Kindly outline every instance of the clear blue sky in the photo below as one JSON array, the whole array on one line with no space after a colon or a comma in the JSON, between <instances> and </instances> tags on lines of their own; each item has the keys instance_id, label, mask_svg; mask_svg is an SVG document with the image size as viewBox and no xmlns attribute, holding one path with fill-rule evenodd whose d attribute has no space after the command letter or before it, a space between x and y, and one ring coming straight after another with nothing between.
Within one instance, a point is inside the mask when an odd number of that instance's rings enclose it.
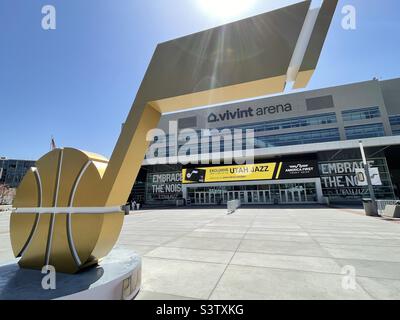
<instances>
[{"instance_id":1,"label":"clear blue sky","mask_svg":"<svg viewBox=\"0 0 400 320\"><path fill-rule=\"evenodd\" d=\"M266 11L299 1L291 0L255 0L254 7L237 16L223 19L201 9L196 0L14 0L0 0L0 155L10 158L37 159L49 151L50 136L54 135L58 145L64 147L70 146L110 156L131 105L157 43ZM341 0L316 72L309 86L311 89L371 79L375 77L386 79L400 76L400 0ZM57 12L57 31L44 31L41 27L41 7L47 4L55 5ZM341 28L341 8L349 3L357 8L357 31L346 31Z\"/></svg>"}]
</instances>

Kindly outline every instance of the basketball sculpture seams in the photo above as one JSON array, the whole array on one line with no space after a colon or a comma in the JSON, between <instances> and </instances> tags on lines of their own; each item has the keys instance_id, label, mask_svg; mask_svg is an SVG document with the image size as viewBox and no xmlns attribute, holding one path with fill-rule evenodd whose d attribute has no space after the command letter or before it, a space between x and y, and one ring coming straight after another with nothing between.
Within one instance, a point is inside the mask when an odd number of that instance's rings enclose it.
<instances>
[{"instance_id":1,"label":"basketball sculpture seams","mask_svg":"<svg viewBox=\"0 0 400 320\"><path fill-rule=\"evenodd\" d=\"M54 150L37 161L36 167L29 170L18 189L14 204L16 211L12 213L10 223L11 242L15 256L20 258L19 263L21 267L40 269L46 265L53 265L58 272L75 273L84 268L96 263L110 252L118 239L123 224L124 216L119 207L104 207L104 199L101 181L108 164L108 160L102 156L73 149L67 148Z\"/></svg>"}]
</instances>

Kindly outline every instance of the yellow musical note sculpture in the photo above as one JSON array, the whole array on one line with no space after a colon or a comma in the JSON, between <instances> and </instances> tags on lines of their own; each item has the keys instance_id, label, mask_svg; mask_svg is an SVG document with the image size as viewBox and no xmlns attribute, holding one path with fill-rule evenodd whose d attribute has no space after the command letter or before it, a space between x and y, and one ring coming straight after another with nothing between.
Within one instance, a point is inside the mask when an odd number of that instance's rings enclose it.
<instances>
[{"instance_id":1,"label":"yellow musical note sculpture","mask_svg":"<svg viewBox=\"0 0 400 320\"><path fill-rule=\"evenodd\" d=\"M15 256L20 258L19 263L22 268L40 269L46 265L53 265L58 272L74 273L97 262L111 251L120 234L124 218L121 208L126 202L147 150L146 133L158 125L162 113L282 92L288 79L288 70L295 71L295 87L305 87L316 66L337 2L330 0L324 2L315 21L310 21L310 0L298 4L181 38L158 45L145 76L110 161L99 155L69 148L54 150L37 161L36 167L29 170L18 189L14 205L17 209L11 214L10 230L12 246ZM297 48L305 41L304 52ZM293 56L301 57L295 65ZM313 28L307 30L311 22Z\"/></svg>"}]
</instances>

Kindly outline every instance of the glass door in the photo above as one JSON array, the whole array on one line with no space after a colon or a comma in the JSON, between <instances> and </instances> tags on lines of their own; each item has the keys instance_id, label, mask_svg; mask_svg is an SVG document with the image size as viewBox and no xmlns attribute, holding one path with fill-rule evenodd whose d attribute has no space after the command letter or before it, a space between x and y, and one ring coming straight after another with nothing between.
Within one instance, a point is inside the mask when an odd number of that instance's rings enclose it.
<instances>
[{"instance_id":1,"label":"glass door","mask_svg":"<svg viewBox=\"0 0 400 320\"><path fill-rule=\"evenodd\" d=\"M260 203L264 203L268 202L266 200L265 194L265 191L258 191L259 195L258 194L259 200Z\"/></svg>"},{"instance_id":2,"label":"glass door","mask_svg":"<svg viewBox=\"0 0 400 320\"><path fill-rule=\"evenodd\" d=\"M228 200L228 193L227 192L223 192L223 203L226 204Z\"/></svg>"},{"instance_id":3,"label":"glass door","mask_svg":"<svg viewBox=\"0 0 400 320\"><path fill-rule=\"evenodd\" d=\"M269 191L264 191L265 199L265 203L270 204L272 203L271 192L272 191L267 190Z\"/></svg>"},{"instance_id":4,"label":"glass door","mask_svg":"<svg viewBox=\"0 0 400 320\"><path fill-rule=\"evenodd\" d=\"M258 191L252 191L253 201L255 204L261 203L260 202L259 195Z\"/></svg>"},{"instance_id":5,"label":"glass door","mask_svg":"<svg viewBox=\"0 0 400 320\"><path fill-rule=\"evenodd\" d=\"M215 202L215 194L214 193L210 193L210 204L215 204L216 200Z\"/></svg>"},{"instance_id":6,"label":"glass door","mask_svg":"<svg viewBox=\"0 0 400 320\"><path fill-rule=\"evenodd\" d=\"M246 192L247 196L247 203L252 204L253 202L253 195L252 191L248 191Z\"/></svg>"},{"instance_id":7,"label":"glass door","mask_svg":"<svg viewBox=\"0 0 400 320\"><path fill-rule=\"evenodd\" d=\"M197 192L195 194L195 205L197 205L201 204L200 194L201 193Z\"/></svg>"},{"instance_id":8,"label":"glass door","mask_svg":"<svg viewBox=\"0 0 400 320\"><path fill-rule=\"evenodd\" d=\"M280 203L287 203L288 201L287 194L286 190L280 190Z\"/></svg>"},{"instance_id":9,"label":"glass door","mask_svg":"<svg viewBox=\"0 0 400 320\"><path fill-rule=\"evenodd\" d=\"M240 193L240 200L242 204L246 203L246 201L245 192L243 191L241 192Z\"/></svg>"}]
</instances>

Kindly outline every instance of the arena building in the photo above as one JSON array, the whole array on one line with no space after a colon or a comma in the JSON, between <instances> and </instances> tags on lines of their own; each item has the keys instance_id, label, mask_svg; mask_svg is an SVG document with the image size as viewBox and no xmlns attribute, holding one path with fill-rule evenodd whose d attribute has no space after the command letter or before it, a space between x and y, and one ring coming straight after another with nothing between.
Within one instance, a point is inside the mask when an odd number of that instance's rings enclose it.
<instances>
[{"instance_id":1,"label":"arena building","mask_svg":"<svg viewBox=\"0 0 400 320\"><path fill-rule=\"evenodd\" d=\"M370 166L379 170L379 174L374 181L374 189L378 199L397 199L400 177L400 79L381 81L375 80L316 90L293 93L203 108L186 112L163 115L159 128L168 133L167 140L162 142L164 146L149 154L144 162L130 198L147 206L165 206L188 205L194 206L223 204L232 199L239 199L245 204L251 205L266 204L294 204L336 202L354 202L361 203L361 199L369 196L367 187L361 186L356 177L356 170L363 167L359 145L360 139L365 148ZM254 147L254 165L223 164L224 145L218 151L214 146L210 147L201 140L196 143L199 154L208 154L210 159L221 158L220 164L210 163L181 165L176 150L188 141L178 141L178 133L191 128L200 133L205 129L231 130L238 129L253 129L255 134ZM176 123L176 132L171 132L171 123ZM168 143L173 136L179 145ZM152 165L155 155L158 159L157 164Z\"/></svg>"}]
</instances>

